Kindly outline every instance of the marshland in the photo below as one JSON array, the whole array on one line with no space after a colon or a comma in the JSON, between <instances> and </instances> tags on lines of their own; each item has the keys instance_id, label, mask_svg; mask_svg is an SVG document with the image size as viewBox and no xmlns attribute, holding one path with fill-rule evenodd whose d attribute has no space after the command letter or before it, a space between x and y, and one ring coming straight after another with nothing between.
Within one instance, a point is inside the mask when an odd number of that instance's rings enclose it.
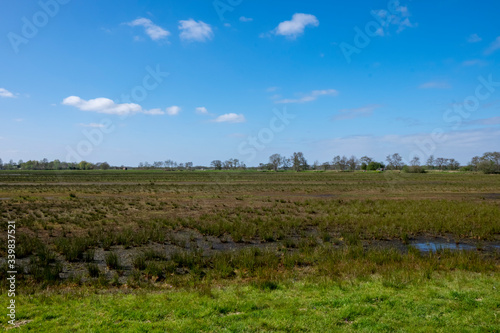
<instances>
[{"instance_id":1,"label":"marshland","mask_svg":"<svg viewBox=\"0 0 500 333\"><path fill-rule=\"evenodd\" d=\"M500 176L493 174L458 172L401 173L397 171L375 172L341 172L175 171L151 170L33 171L0 171L0 206L2 230L7 230L7 221L15 221L17 238L18 300L24 305L18 319L26 322L19 329L48 330L55 325L66 330L101 329L105 331L167 330L172 331L214 330L221 325L235 331L366 330L396 330L401 326L422 331L434 330L444 326L473 331L494 331L499 328L500 198ZM7 289L6 260L2 259L2 289ZM1 257L6 259L7 241L5 231L1 240Z\"/></svg>"}]
</instances>

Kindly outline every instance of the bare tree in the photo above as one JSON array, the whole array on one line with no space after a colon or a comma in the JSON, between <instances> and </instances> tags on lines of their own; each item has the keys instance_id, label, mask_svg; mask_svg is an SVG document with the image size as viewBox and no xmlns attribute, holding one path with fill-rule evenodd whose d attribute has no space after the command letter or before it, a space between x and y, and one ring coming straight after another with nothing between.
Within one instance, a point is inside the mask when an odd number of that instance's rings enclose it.
<instances>
[{"instance_id":1,"label":"bare tree","mask_svg":"<svg viewBox=\"0 0 500 333\"><path fill-rule=\"evenodd\" d=\"M434 155L430 155L428 159L427 160L427 166L429 169L433 169L435 165L435 160Z\"/></svg>"},{"instance_id":2,"label":"bare tree","mask_svg":"<svg viewBox=\"0 0 500 333\"><path fill-rule=\"evenodd\" d=\"M349 170L354 171L355 171L358 165L359 165L359 161L355 156L351 156L347 161L347 163L346 163Z\"/></svg>"},{"instance_id":3,"label":"bare tree","mask_svg":"<svg viewBox=\"0 0 500 333\"><path fill-rule=\"evenodd\" d=\"M403 166L402 157L397 153L396 153L391 156L392 155L388 155L386 158L387 163L388 161L388 166L389 166L394 169L399 170Z\"/></svg>"},{"instance_id":4,"label":"bare tree","mask_svg":"<svg viewBox=\"0 0 500 333\"><path fill-rule=\"evenodd\" d=\"M365 163L367 165L374 161L373 158L366 156L364 156L360 158L360 162L363 163Z\"/></svg>"},{"instance_id":5,"label":"bare tree","mask_svg":"<svg viewBox=\"0 0 500 333\"><path fill-rule=\"evenodd\" d=\"M447 162L447 159L443 158L439 157L441 158L436 158L435 163L436 167L438 167L440 171L441 170L443 169L443 166L445 166Z\"/></svg>"},{"instance_id":6,"label":"bare tree","mask_svg":"<svg viewBox=\"0 0 500 333\"><path fill-rule=\"evenodd\" d=\"M291 157L292 166L295 171L299 171L306 170L308 166L307 163L307 162L302 152L294 152L292 156Z\"/></svg>"},{"instance_id":7,"label":"bare tree","mask_svg":"<svg viewBox=\"0 0 500 333\"><path fill-rule=\"evenodd\" d=\"M283 163L283 161L284 157L283 157L279 154L274 154L269 157L269 164L271 164L274 171L278 171L278 169Z\"/></svg>"},{"instance_id":8,"label":"bare tree","mask_svg":"<svg viewBox=\"0 0 500 333\"><path fill-rule=\"evenodd\" d=\"M412 167L420 166L420 158L417 156L413 157L413 158L410 163Z\"/></svg>"},{"instance_id":9,"label":"bare tree","mask_svg":"<svg viewBox=\"0 0 500 333\"><path fill-rule=\"evenodd\" d=\"M448 160L448 168L451 170L458 170L460 167L460 163L454 159L452 158Z\"/></svg>"}]
</instances>

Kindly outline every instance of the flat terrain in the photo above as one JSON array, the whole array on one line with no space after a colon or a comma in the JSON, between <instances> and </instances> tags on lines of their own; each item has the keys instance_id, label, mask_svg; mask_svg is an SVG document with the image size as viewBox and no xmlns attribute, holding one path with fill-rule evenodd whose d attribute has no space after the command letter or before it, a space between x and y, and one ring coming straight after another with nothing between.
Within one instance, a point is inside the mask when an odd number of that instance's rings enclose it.
<instances>
[{"instance_id":1,"label":"flat terrain","mask_svg":"<svg viewBox=\"0 0 500 333\"><path fill-rule=\"evenodd\" d=\"M381 331L446 331L451 330L500 331L499 265L500 261L500 175L431 172L426 174L309 172L181 172L120 170L116 171L0 171L1 264L5 263L7 221L16 221L19 298L18 318L23 330L49 331L56 326L65 330L128 331L315 331L356 330ZM2 268L2 287L5 291L6 269Z\"/></svg>"}]
</instances>

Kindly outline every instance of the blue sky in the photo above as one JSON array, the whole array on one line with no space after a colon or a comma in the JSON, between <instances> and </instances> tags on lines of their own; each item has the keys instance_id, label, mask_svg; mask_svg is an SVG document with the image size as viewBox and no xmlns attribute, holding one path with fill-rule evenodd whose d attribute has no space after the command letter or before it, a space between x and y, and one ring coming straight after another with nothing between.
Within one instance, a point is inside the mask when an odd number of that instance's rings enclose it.
<instances>
[{"instance_id":1,"label":"blue sky","mask_svg":"<svg viewBox=\"0 0 500 333\"><path fill-rule=\"evenodd\" d=\"M479 5L469 1L273 1L226 0L206 1L95 1L59 0L25 1L3 0L0 15L0 155L3 160L47 159L100 161L134 166L143 161L173 160L207 165L214 159L238 158L250 166L266 161L273 152L288 155L301 150L310 163L330 161L336 155L366 155L383 161L386 155L398 152L407 160L418 155L422 160L431 155L456 159L463 163L486 151L500 150L500 26L498 1L484 1Z\"/></svg>"}]
</instances>

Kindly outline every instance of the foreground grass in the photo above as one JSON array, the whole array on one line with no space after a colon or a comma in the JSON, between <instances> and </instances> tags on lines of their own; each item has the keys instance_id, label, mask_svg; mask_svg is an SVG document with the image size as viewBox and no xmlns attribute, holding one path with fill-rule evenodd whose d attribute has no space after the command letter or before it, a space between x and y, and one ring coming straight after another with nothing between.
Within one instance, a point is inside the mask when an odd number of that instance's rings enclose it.
<instances>
[{"instance_id":1,"label":"foreground grass","mask_svg":"<svg viewBox=\"0 0 500 333\"><path fill-rule=\"evenodd\" d=\"M500 299L499 294L500 282L499 275L456 271L437 275L431 278L395 288L376 276L365 280L323 281L299 281L287 280L272 284L239 283L233 282L222 287L154 292L122 290L110 291L100 294L88 290L49 292L18 297L18 319L32 321L16 330L21 331L52 332L56 327L59 332L77 331L96 332L195 332L203 331L216 332L280 332L388 331L428 332L432 331L495 332L500 331ZM3 295L2 304L6 301Z\"/></svg>"}]
</instances>

